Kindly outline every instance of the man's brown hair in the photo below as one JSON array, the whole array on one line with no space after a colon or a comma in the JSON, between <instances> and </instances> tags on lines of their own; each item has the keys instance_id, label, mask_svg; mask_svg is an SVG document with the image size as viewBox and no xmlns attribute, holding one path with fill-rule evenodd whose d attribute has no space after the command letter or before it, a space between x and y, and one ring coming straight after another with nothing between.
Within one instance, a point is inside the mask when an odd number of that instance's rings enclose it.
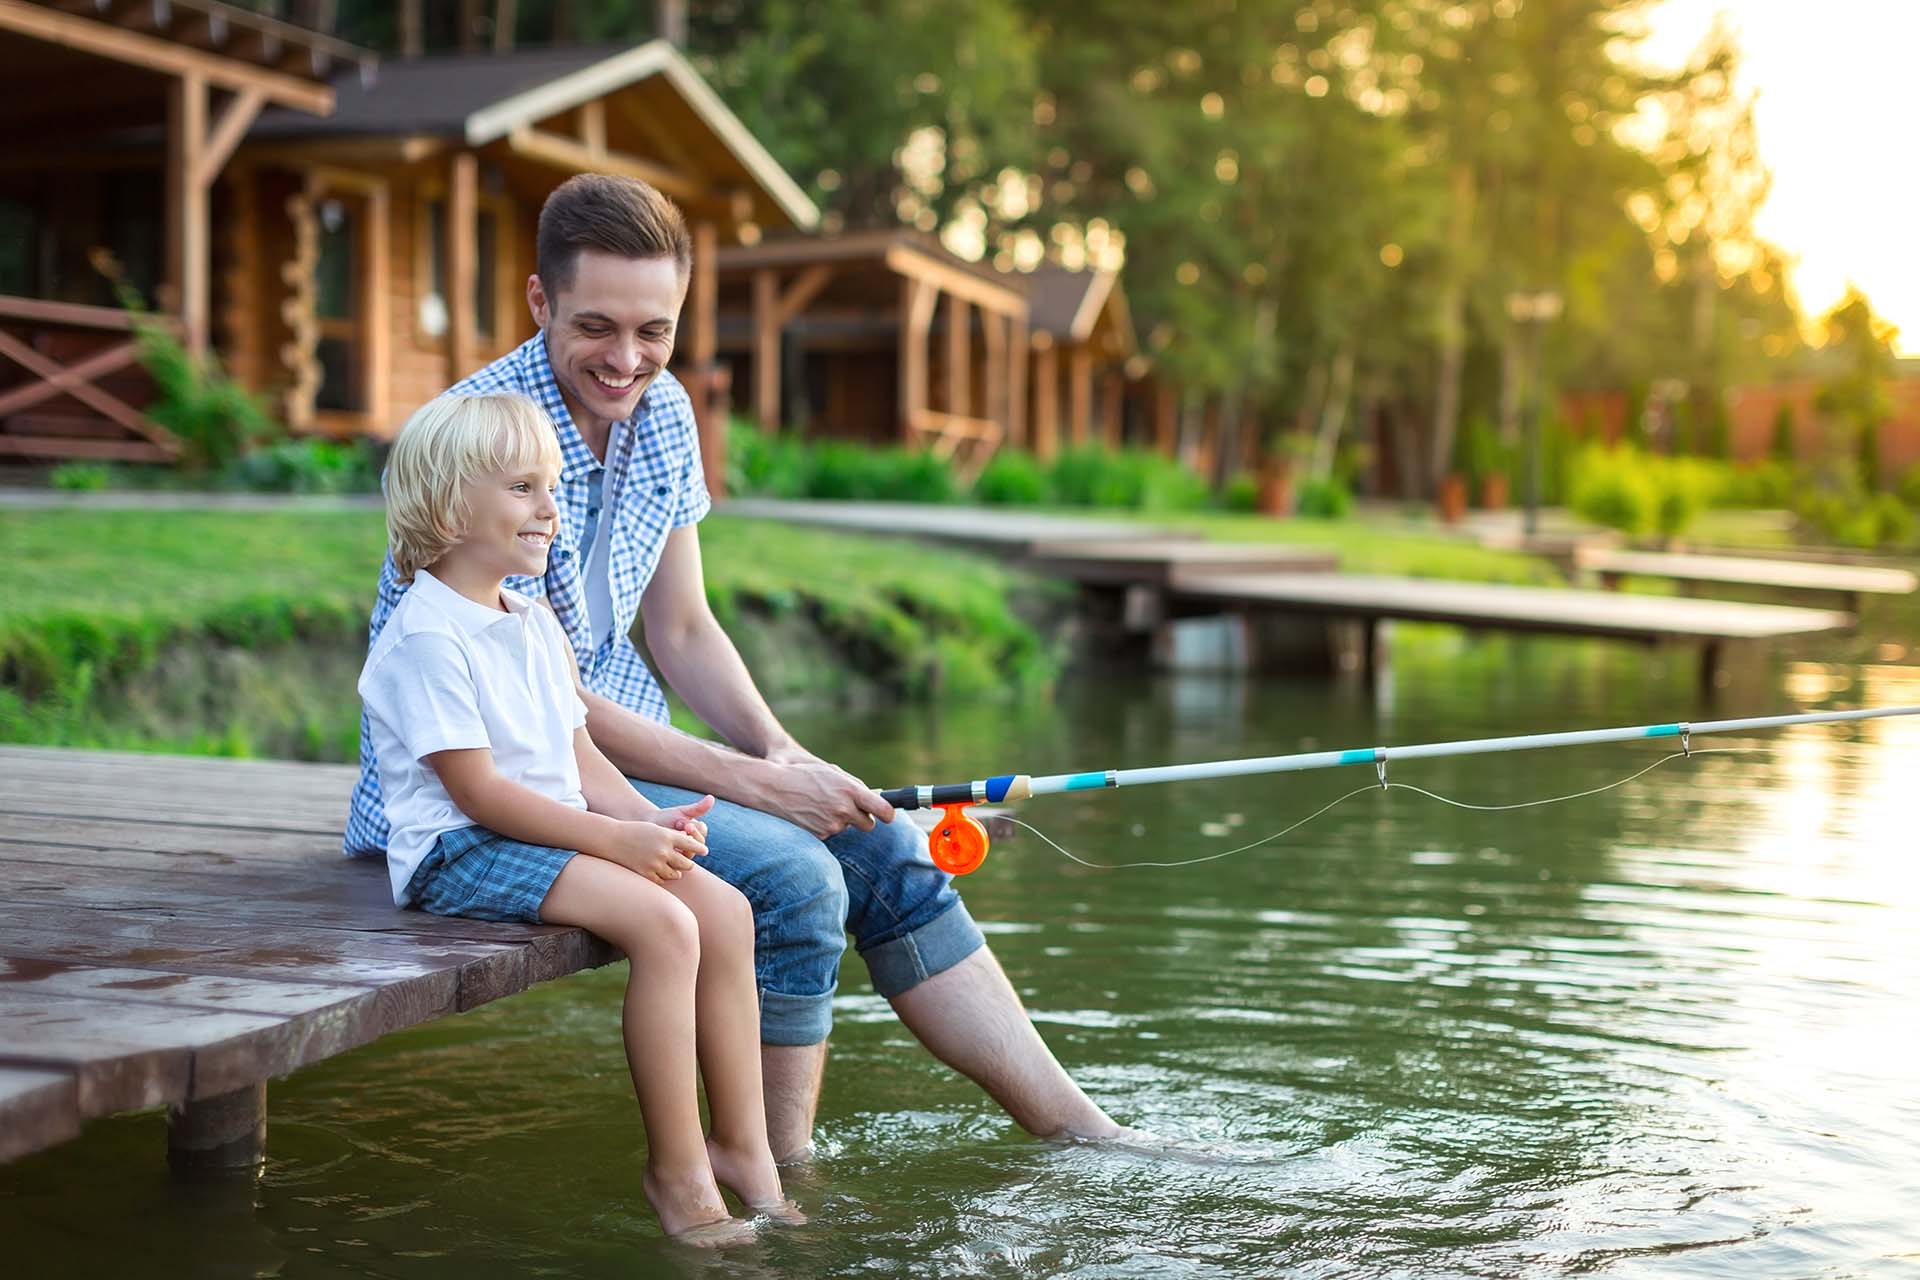
<instances>
[{"instance_id":1,"label":"man's brown hair","mask_svg":"<svg viewBox=\"0 0 1920 1280\"><path fill-rule=\"evenodd\" d=\"M570 177L549 196L538 218L536 271L550 296L572 287L579 251L588 248L631 259L671 258L683 280L690 272L692 245L683 214L673 202L647 183L631 178L589 173Z\"/></svg>"}]
</instances>

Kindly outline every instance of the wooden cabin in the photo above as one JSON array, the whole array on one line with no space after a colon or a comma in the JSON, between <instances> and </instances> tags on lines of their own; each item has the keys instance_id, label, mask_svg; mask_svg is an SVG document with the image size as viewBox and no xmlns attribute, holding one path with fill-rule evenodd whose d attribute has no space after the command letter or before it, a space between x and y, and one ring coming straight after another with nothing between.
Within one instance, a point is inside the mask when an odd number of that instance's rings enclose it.
<instances>
[{"instance_id":1,"label":"wooden cabin","mask_svg":"<svg viewBox=\"0 0 1920 1280\"><path fill-rule=\"evenodd\" d=\"M1023 438L1026 363L1016 357L1027 345L1028 304L1024 279L958 258L931 236L901 227L818 238L789 238L725 249L718 255L720 348L740 389L750 386L753 418L766 430L800 425L812 434L882 443L928 444L967 470L981 465L1003 441Z\"/></svg>"},{"instance_id":2,"label":"wooden cabin","mask_svg":"<svg viewBox=\"0 0 1920 1280\"><path fill-rule=\"evenodd\" d=\"M1045 263L1028 275L1031 304L1031 431L1033 452L1042 459L1052 457L1063 443L1079 446L1097 439L1113 449L1129 444L1155 447L1171 458L1177 446L1177 408L1172 387L1147 383L1148 362L1141 354L1118 270L1071 269Z\"/></svg>"},{"instance_id":3,"label":"wooden cabin","mask_svg":"<svg viewBox=\"0 0 1920 1280\"><path fill-rule=\"evenodd\" d=\"M548 194L565 179L586 170L629 175L649 182L682 205L695 234L694 273L674 368L696 399L710 481L717 486L724 453L724 379L716 375L715 258L721 246L757 241L763 232L811 229L819 215L806 196L670 44L658 41L625 50L559 49L435 56L387 64L374 84L336 84L336 110L324 121L278 111L260 118L230 167L227 186L229 239L220 277L220 339L232 369L251 386L279 388L281 413L295 429L388 436L411 409L535 332L525 299L525 280L533 272L537 215Z\"/></svg>"},{"instance_id":4,"label":"wooden cabin","mask_svg":"<svg viewBox=\"0 0 1920 1280\"><path fill-rule=\"evenodd\" d=\"M1066 444L1142 445L1174 457L1179 441L1178 406L1174 390L1149 379L1117 272L1043 266L1031 273L1005 272L952 255L933 237L904 228L829 237L781 240L723 250L719 256L720 352L762 429L798 428L810 435L881 443L922 444L960 460L963 472L980 467L1000 444L1030 449L1044 460Z\"/></svg>"},{"instance_id":5,"label":"wooden cabin","mask_svg":"<svg viewBox=\"0 0 1920 1280\"><path fill-rule=\"evenodd\" d=\"M180 443L142 412L153 390L137 364L133 317L119 303L122 288L140 295L153 309L152 321L176 333L191 350L205 351L212 325L214 263L223 241L212 206L229 158L264 107L301 119L318 119L334 109L336 74L355 84L374 74L374 56L333 38L234 6L201 0L132 4L96 0L0 0L0 251L0 459L82 458L165 461L178 456Z\"/></svg>"}]
</instances>

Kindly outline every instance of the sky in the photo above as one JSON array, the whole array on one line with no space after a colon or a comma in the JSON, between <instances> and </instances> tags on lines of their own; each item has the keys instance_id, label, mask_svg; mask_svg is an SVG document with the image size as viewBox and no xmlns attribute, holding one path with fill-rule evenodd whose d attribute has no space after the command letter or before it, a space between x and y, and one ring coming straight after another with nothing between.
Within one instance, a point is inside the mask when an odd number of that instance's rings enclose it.
<instances>
[{"instance_id":1,"label":"sky","mask_svg":"<svg viewBox=\"0 0 1920 1280\"><path fill-rule=\"evenodd\" d=\"M1920 167L1912 157L1920 135L1920 94L1914 90L1912 64L1920 43L1920 0L1665 0L1648 12L1650 35L1641 52L1650 62L1680 66L1709 30L1716 14L1726 12L1739 33L1743 59L1737 82L1756 93L1757 144L1775 182L1755 224L1760 234L1798 260L1792 278L1804 312L1817 317L1841 297L1850 280L1865 291L1877 312L1902 330L1896 343L1902 354L1920 356Z\"/></svg>"}]
</instances>

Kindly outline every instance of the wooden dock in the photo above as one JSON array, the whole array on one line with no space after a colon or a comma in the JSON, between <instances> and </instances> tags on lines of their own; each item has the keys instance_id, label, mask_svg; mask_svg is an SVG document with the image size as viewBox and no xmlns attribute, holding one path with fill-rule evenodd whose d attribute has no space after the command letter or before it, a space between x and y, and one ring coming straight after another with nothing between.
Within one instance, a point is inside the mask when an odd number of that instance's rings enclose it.
<instances>
[{"instance_id":1,"label":"wooden dock","mask_svg":"<svg viewBox=\"0 0 1920 1280\"><path fill-rule=\"evenodd\" d=\"M1651 643L1689 643L1702 649L1702 682L1711 686L1727 644L1820 633L1850 627L1855 620L1850 614L1786 606L1562 589L1345 574L1209 574L1176 575L1170 595L1183 602L1203 601L1230 611L1282 610L1289 614L1356 620L1367 629L1362 651L1369 663L1378 660L1378 624L1395 619L1446 623L1471 628L1616 638Z\"/></svg>"},{"instance_id":2,"label":"wooden dock","mask_svg":"<svg viewBox=\"0 0 1920 1280\"><path fill-rule=\"evenodd\" d=\"M339 844L354 767L0 746L0 1161L71 1139L90 1118L166 1104L170 1160L177 1169L252 1167L264 1154L265 1082L378 1038L619 957L617 952L581 929L448 919L393 907L384 859L343 859ZM1012 834L1011 824L988 820L996 839Z\"/></svg>"},{"instance_id":3,"label":"wooden dock","mask_svg":"<svg viewBox=\"0 0 1920 1280\"><path fill-rule=\"evenodd\" d=\"M1808 592L1836 598L1843 609L1858 613L1861 595L1870 594L1910 594L1920 583L1912 572L1896 568L1770 559L1764 557L1630 551L1610 548L1593 548L1580 551L1573 562L1581 572L1597 575L1606 589L1617 589L1627 576L1656 577L1687 584L1751 587L1782 592Z\"/></svg>"},{"instance_id":4,"label":"wooden dock","mask_svg":"<svg viewBox=\"0 0 1920 1280\"><path fill-rule=\"evenodd\" d=\"M1339 573L1333 552L1289 545L1215 543L1126 521L1015 513L976 507L755 500L727 504L731 514L815 524L851 531L901 534L988 548L1029 567L1073 579L1085 587L1116 651L1150 650L1163 664L1184 665L1183 652L1196 648L1211 654L1197 665L1250 666L1331 661L1336 668L1375 665L1383 651L1381 623L1396 619L1442 622L1469 628L1688 644L1700 649L1702 683L1713 686L1727 646L1849 628L1855 618L1842 612L1776 605ZM1913 590L1911 574L1846 566L1759 562L1773 574L1769 586L1819 580L1822 589ZM1175 629L1205 616L1238 628L1230 643L1182 644ZM1337 637L1309 630L1327 621L1360 624L1359 659L1343 661ZM1711 572L1697 557L1663 557L1663 569ZM1762 570L1749 565L1721 571L1757 575Z\"/></svg>"}]
</instances>

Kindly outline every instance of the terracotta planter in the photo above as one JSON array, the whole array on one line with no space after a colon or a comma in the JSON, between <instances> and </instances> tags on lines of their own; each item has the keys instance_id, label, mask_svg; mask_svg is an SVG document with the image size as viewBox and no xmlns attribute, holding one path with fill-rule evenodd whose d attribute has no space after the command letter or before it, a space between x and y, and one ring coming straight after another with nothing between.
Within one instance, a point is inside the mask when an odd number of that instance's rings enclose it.
<instances>
[{"instance_id":1,"label":"terracotta planter","mask_svg":"<svg viewBox=\"0 0 1920 1280\"><path fill-rule=\"evenodd\" d=\"M1494 472L1482 477L1480 492L1480 506L1487 510L1502 510L1509 504L1510 486L1507 475L1503 472Z\"/></svg>"},{"instance_id":2,"label":"terracotta planter","mask_svg":"<svg viewBox=\"0 0 1920 1280\"><path fill-rule=\"evenodd\" d=\"M1437 506L1441 520L1448 524L1458 523L1465 515L1468 503L1468 489L1465 476L1457 473L1449 473L1441 479L1437 495Z\"/></svg>"},{"instance_id":3,"label":"terracotta planter","mask_svg":"<svg viewBox=\"0 0 1920 1280\"><path fill-rule=\"evenodd\" d=\"M1294 513L1293 467L1288 461L1269 459L1262 464L1259 475L1258 508L1261 514L1272 517L1287 517Z\"/></svg>"}]
</instances>

